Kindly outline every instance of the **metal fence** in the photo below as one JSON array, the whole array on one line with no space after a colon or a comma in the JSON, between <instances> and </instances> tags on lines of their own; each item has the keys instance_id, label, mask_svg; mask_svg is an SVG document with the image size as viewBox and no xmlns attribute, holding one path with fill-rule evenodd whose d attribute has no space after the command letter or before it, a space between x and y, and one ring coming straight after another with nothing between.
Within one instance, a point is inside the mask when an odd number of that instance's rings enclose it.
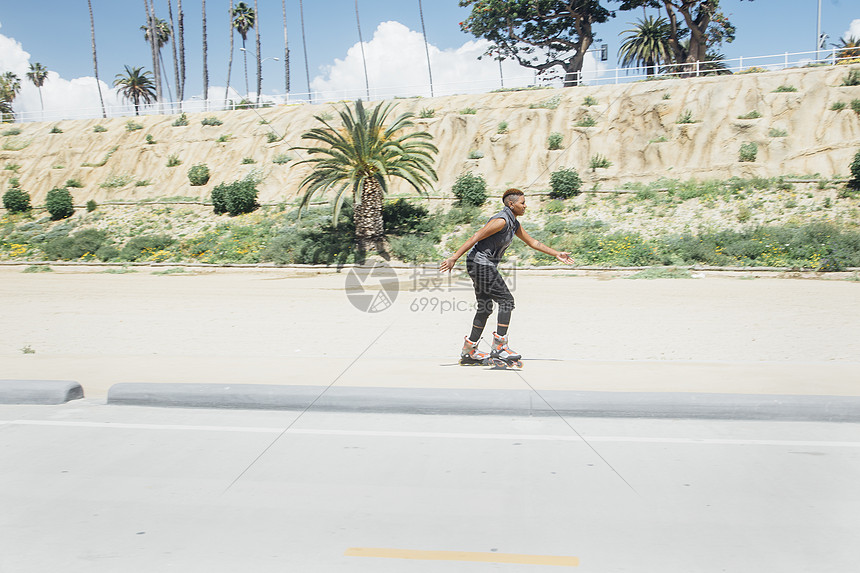
<instances>
[{"instance_id":1,"label":"metal fence","mask_svg":"<svg viewBox=\"0 0 860 573\"><path fill-rule=\"evenodd\" d=\"M325 104L362 98L372 100L424 97L430 96L430 83L416 85L402 85L377 88L303 93L292 92L287 94L261 96L260 102L249 102L238 93L231 97L211 94L222 89L211 90L208 101L198 96L179 102L160 102L140 105L137 111L131 103L119 105L106 105L104 111L99 107L14 113L14 122L53 122L61 120L130 117L137 115L162 115L270 107L286 105ZM672 78L771 71L816 66L831 66L855 60L849 57L840 58L838 49L834 48L826 51L785 53L774 55L726 59L715 62L701 62L633 68L592 69L579 72L573 80L576 85L593 86ZM562 87L564 83L561 77L547 77L531 73L510 77L500 76L498 80L480 80L451 83L434 82L433 91L437 96L444 95L486 93L503 89L511 90L544 87ZM0 115L0 121L10 122L9 115Z\"/></svg>"}]
</instances>

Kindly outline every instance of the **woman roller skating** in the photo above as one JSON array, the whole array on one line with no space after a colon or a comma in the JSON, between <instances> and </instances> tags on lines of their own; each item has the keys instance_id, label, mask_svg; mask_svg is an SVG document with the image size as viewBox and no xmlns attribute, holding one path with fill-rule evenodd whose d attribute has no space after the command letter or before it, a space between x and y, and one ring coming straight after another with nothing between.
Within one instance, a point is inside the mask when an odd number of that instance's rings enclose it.
<instances>
[{"instance_id":1,"label":"woman roller skating","mask_svg":"<svg viewBox=\"0 0 860 573\"><path fill-rule=\"evenodd\" d=\"M490 218L486 225L468 240L449 258L440 263L441 272L450 271L461 256L468 251L467 262L467 271L474 284L476 299L476 311L471 332L465 339L460 360L460 364L492 364L498 367L522 367L521 356L509 348L507 334L514 303L514 299L497 268L504 253L516 235L531 248L555 257L561 262L569 264L573 262L567 252L559 252L530 237L517 220L526 210L525 194L517 189L508 189L503 195L504 209ZM478 350L477 346L493 307L493 300L498 304L497 330L493 334L493 343L489 354Z\"/></svg>"}]
</instances>

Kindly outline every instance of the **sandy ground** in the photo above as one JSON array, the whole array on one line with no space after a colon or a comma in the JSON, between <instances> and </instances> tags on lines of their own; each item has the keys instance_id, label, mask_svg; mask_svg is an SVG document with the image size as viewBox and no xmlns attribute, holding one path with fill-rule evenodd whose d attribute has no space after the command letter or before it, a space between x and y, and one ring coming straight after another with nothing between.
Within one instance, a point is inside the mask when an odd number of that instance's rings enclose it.
<instances>
[{"instance_id":1,"label":"sandy ground","mask_svg":"<svg viewBox=\"0 0 860 573\"><path fill-rule=\"evenodd\" d=\"M557 272L519 272L515 278L516 309L511 326L511 346L527 358L522 378L509 372L456 366L459 350L471 320L472 291L456 281L438 284L435 272L400 271L399 293L392 307L377 313L360 312L351 304L345 289L348 272L278 269L221 269L156 276L155 268L141 267L133 274L105 274L101 268L57 267L50 273L22 273L22 267L0 267L0 296L3 317L0 332L0 379L72 379L83 384L87 397L104 397L112 384L122 382L191 382L487 388L525 388L628 391L691 391L794 394L860 395L860 282L842 281L722 278L634 280Z\"/></svg>"}]
</instances>

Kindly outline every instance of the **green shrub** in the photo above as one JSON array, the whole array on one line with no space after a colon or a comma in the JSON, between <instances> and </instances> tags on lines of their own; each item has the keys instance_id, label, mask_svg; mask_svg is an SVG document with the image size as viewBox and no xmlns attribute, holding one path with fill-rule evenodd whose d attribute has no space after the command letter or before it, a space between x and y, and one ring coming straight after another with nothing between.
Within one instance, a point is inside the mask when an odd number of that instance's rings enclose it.
<instances>
[{"instance_id":1,"label":"green shrub","mask_svg":"<svg viewBox=\"0 0 860 573\"><path fill-rule=\"evenodd\" d=\"M581 192L582 181L576 170L571 168L561 168L551 174L550 179L551 190L550 197L556 199L565 199L573 197L577 195Z\"/></svg>"},{"instance_id":2,"label":"green shrub","mask_svg":"<svg viewBox=\"0 0 860 573\"><path fill-rule=\"evenodd\" d=\"M860 86L860 68L854 68L849 70L848 74L844 79L842 85L845 86Z\"/></svg>"},{"instance_id":3,"label":"green shrub","mask_svg":"<svg viewBox=\"0 0 860 573\"><path fill-rule=\"evenodd\" d=\"M278 154L273 158L272 162L276 164L285 164L292 160L292 157L287 154Z\"/></svg>"},{"instance_id":4,"label":"green shrub","mask_svg":"<svg viewBox=\"0 0 860 573\"><path fill-rule=\"evenodd\" d=\"M54 188L47 193L46 202L46 207L52 220L58 220L70 217L74 212L72 195L67 188Z\"/></svg>"},{"instance_id":5,"label":"green shrub","mask_svg":"<svg viewBox=\"0 0 860 573\"><path fill-rule=\"evenodd\" d=\"M207 117L200 121L203 126L219 126L223 124L221 120L216 117L212 116L213 117Z\"/></svg>"},{"instance_id":6,"label":"green shrub","mask_svg":"<svg viewBox=\"0 0 860 573\"><path fill-rule=\"evenodd\" d=\"M459 175L452 188L453 195L457 198L460 205L465 205L480 206L484 204L487 197L486 182L482 175L475 175L470 172Z\"/></svg>"},{"instance_id":7,"label":"green shrub","mask_svg":"<svg viewBox=\"0 0 860 573\"><path fill-rule=\"evenodd\" d=\"M548 136L547 143L549 150L558 150L562 148L563 139L563 135L557 132L553 132Z\"/></svg>"},{"instance_id":8,"label":"green shrub","mask_svg":"<svg viewBox=\"0 0 860 573\"><path fill-rule=\"evenodd\" d=\"M855 155L852 162L849 166L849 170L853 178L848 182L848 188L856 190L860 190L860 150Z\"/></svg>"},{"instance_id":9,"label":"green shrub","mask_svg":"<svg viewBox=\"0 0 860 573\"><path fill-rule=\"evenodd\" d=\"M21 134L22 132L21 128L15 127L6 130L2 132L3 137L4 136L16 136Z\"/></svg>"},{"instance_id":10,"label":"green shrub","mask_svg":"<svg viewBox=\"0 0 860 573\"><path fill-rule=\"evenodd\" d=\"M850 107L856 114L860 115L860 99L853 99L850 103Z\"/></svg>"},{"instance_id":11,"label":"green shrub","mask_svg":"<svg viewBox=\"0 0 860 573\"><path fill-rule=\"evenodd\" d=\"M588 107L593 106L598 104L598 100L595 98L591 96L586 96L583 101L583 105Z\"/></svg>"},{"instance_id":12,"label":"green shrub","mask_svg":"<svg viewBox=\"0 0 860 573\"><path fill-rule=\"evenodd\" d=\"M98 124L93 127L93 132L98 133L106 132L107 128L99 124Z\"/></svg>"},{"instance_id":13,"label":"green shrub","mask_svg":"<svg viewBox=\"0 0 860 573\"><path fill-rule=\"evenodd\" d=\"M768 136L771 137L785 137L789 134L786 130L775 128L770 128L768 132Z\"/></svg>"},{"instance_id":14,"label":"green shrub","mask_svg":"<svg viewBox=\"0 0 860 573\"><path fill-rule=\"evenodd\" d=\"M89 199L86 204L86 208L87 212L92 212L96 210L98 206L97 202L95 200Z\"/></svg>"},{"instance_id":15,"label":"green shrub","mask_svg":"<svg viewBox=\"0 0 860 573\"><path fill-rule=\"evenodd\" d=\"M11 213L28 212L31 208L29 193L20 189L14 188L9 190L2 196L3 206Z\"/></svg>"},{"instance_id":16,"label":"green shrub","mask_svg":"<svg viewBox=\"0 0 860 573\"><path fill-rule=\"evenodd\" d=\"M67 179L65 183L65 187L70 188L83 188L83 185L79 180L75 179Z\"/></svg>"},{"instance_id":17,"label":"green shrub","mask_svg":"<svg viewBox=\"0 0 860 573\"><path fill-rule=\"evenodd\" d=\"M469 160L470 159L480 159L484 157L484 153L479 150L471 150L468 155Z\"/></svg>"},{"instance_id":18,"label":"green shrub","mask_svg":"<svg viewBox=\"0 0 860 573\"><path fill-rule=\"evenodd\" d=\"M392 255L399 260L411 263L421 263L435 261L440 258L439 254L436 248L436 241L431 237L419 235L403 235L389 238L389 242Z\"/></svg>"},{"instance_id":19,"label":"green shrub","mask_svg":"<svg viewBox=\"0 0 860 573\"><path fill-rule=\"evenodd\" d=\"M169 167L174 167L178 166L182 164L182 162L176 154L171 154L168 158L166 166Z\"/></svg>"},{"instance_id":20,"label":"green shrub","mask_svg":"<svg viewBox=\"0 0 860 573\"><path fill-rule=\"evenodd\" d=\"M739 156L739 162L755 162L756 160L758 148L757 144L754 142L748 142L740 145Z\"/></svg>"},{"instance_id":21,"label":"green shrub","mask_svg":"<svg viewBox=\"0 0 860 573\"><path fill-rule=\"evenodd\" d=\"M256 160L251 157L244 157L241 162L243 164L255 164L257 163Z\"/></svg>"},{"instance_id":22,"label":"green shrub","mask_svg":"<svg viewBox=\"0 0 860 573\"><path fill-rule=\"evenodd\" d=\"M593 127L597 125L597 121L592 117L588 114L587 114L579 120L577 122L575 125L577 127Z\"/></svg>"},{"instance_id":23,"label":"green shrub","mask_svg":"<svg viewBox=\"0 0 860 573\"><path fill-rule=\"evenodd\" d=\"M676 121L677 124L691 124L696 123L692 116L692 111L688 109L683 112Z\"/></svg>"},{"instance_id":24,"label":"green shrub","mask_svg":"<svg viewBox=\"0 0 860 573\"><path fill-rule=\"evenodd\" d=\"M211 195L214 212L217 214L227 213L233 216L245 213L250 213L260 206L257 202L258 191L254 180L249 178L229 183L222 183L213 188Z\"/></svg>"},{"instance_id":25,"label":"green shrub","mask_svg":"<svg viewBox=\"0 0 860 573\"><path fill-rule=\"evenodd\" d=\"M829 109L832 111L840 111L844 110L847 106L846 106L845 102L839 101L833 103Z\"/></svg>"},{"instance_id":26,"label":"green shrub","mask_svg":"<svg viewBox=\"0 0 860 573\"><path fill-rule=\"evenodd\" d=\"M558 199L553 199L546 204L543 208L545 212L550 213L560 213L564 211L564 204L562 200Z\"/></svg>"},{"instance_id":27,"label":"green shrub","mask_svg":"<svg viewBox=\"0 0 860 573\"><path fill-rule=\"evenodd\" d=\"M744 115L742 115L738 116L738 119L746 120L753 119L757 119L762 117L761 113L760 113L756 110L752 110L752 111Z\"/></svg>"},{"instance_id":28,"label":"green shrub","mask_svg":"<svg viewBox=\"0 0 860 573\"><path fill-rule=\"evenodd\" d=\"M220 136L215 140L218 143L224 143L230 140L231 136L231 134L224 134Z\"/></svg>"},{"instance_id":29,"label":"green shrub","mask_svg":"<svg viewBox=\"0 0 860 573\"><path fill-rule=\"evenodd\" d=\"M467 115L473 115L477 113L477 109L472 107L466 107L460 111L460 114Z\"/></svg>"},{"instance_id":30,"label":"green shrub","mask_svg":"<svg viewBox=\"0 0 860 573\"><path fill-rule=\"evenodd\" d=\"M200 164L196 164L189 169L187 175L192 186L200 186L204 185L209 181L210 173L208 166L204 163Z\"/></svg>"},{"instance_id":31,"label":"green shrub","mask_svg":"<svg viewBox=\"0 0 860 573\"><path fill-rule=\"evenodd\" d=\"M595 154L590 160L589 166L593 172L594 170L601 168L609 168L613 163L606 157L600 154Z\"/></svg>"},{"instance_id":32,"label":"green shrub","mask_svg":"<svg viewBox=\"0 0 860 573\"><path fill-rule=\"evenodd\" d=\"M148 144L153 144L157 143L157 142L151 134L147 134L145 138L145 142Z\"/></svg>"},{"instance_id":33,"label":"green shrub","mask_svg":"<svg viewBox=\"0 0 860 573\"><path fill-rule=\"evenodd\" d=\"M115 175L111 174L104 182L99 185L100 188L120 188L130 184L134 181L134 177L131 175Z\"/></svg>"},{"instance_id":34,"label":"green shrub","mask_svg":"<svg viewBox=\"0 0 860 573\"><path fill-rule=\"evenodd\" d=\"M433 118L435 115L435 109L431 108L422 108L419 113L419 118Z\"/></svg>"},{"instance_id":35,"label":"green shrub","mask_svg":"<svg viewBox=\"0 0 860 573\"><path fill-rule=\"evenodd\" d=\"M791 93L796 92L798 91L796 87L789 85L780 85L772 92L775 93Z\"/></svg>"},{"instance_id":36,"label":"green shrub","mask_svg":"<svg viewBox=\"0 0 860 573\"><path fill-rule=\"evenodd\" d=\"M152 185L152 184L151 180L147 179L142 179L144 180L139 180L135 181L135 186L138 187L148 186Z\"/></svg>"},{"instance_id":37,"label":"green shrub","mask_svg":"<svg viewBox=\"0 0 860 573\"><path fill-rule=\"evenodd\" d=\"M508 132L508 123L505 121L503 121L498 124L497 131L498 134L504 134Z\"/></svg>"},{"instance_id":38,"label":"green shrub","mask_svg":"<svg viewBox=\"0 0 860 573\"><path fill-rule=\"evenodd\" d=\"M19 151L24 149L32 143L32 139L27 139L16 137L9 139L4 141L2 145L2 150L7 151Z\"/></svg>"},{"instance_id":39,"label":"green shrub","mask_svg":"<svg viewBox=\"0 0 860 573\"><path fill-rule=\"evenodd\" d=\"M164 250L174 243L174 239L166 235L147 235L131 238L121 250L119 255L123 260L134 261L146 258L158 251Z\"/></svg>"},{"instance_id":40,"label":"green shrub","mask_svg":"<svg viewBox=\"0 0 860 573\"><path fill-rule=\"evenodd\" d=\"M105 243L106 239L106 232L94 229L83 229L73 235L51 239L42 245L42 249L50 260L76 260L88 254L97 257L97 253Z\"/></svg>"},{"instance_id":41,"label":"green shrub","mask_svg":"<svg viewBox=\"0 0 860 573\"><path fill-rule=\"evenodd\" d=\"M187 126L189 124L186 113L182 112L180 115L172 124L173 127Z\"/></svg>"},{"instance_id":42,"label":"green shrub","mask_svg":"<svg viewBox=\"0 0 860 573\"><path fill-rule=\"evenodd\" d=\"M303 217L301 224L291 223L278 230L259 255L260 261L269 261L279 264L343 264L355 262L355 244L352 203L348 199L341 210L338 226L332 225L331 209L310 209Z\"/></svg>"},{"instance_id":43,"label":"green shrub","mask_svg":"<svg viewBox=\"0 0 860 573\"><path fill-rule=\"evenodd\" d=\"M557 109L560 104L561 99L561 95L556 95L541 102L530 104L529 109L548 109L553 110Z\"/></svg>"},{"instance_id":44,"label":"green shrub","mask_svg":"<svg viewBox=\"0 0 860 573\"><path fill-rule=\"evenodd\" d=\"M126 130L127 132L131 132L144 129L142 125L133 121L134 120L129 120L126 124Z\"/></svg>"},{"instance_id":45,"label":"green shrub","mask_svg":"<svg viewBox=\"0 0 860 573\"><path fill-rule=\"evenodd\" d=\"M18 172L21 166L20 164L6 164L6 165L3 170L12 171L16 173Z\"/></svg>"},{"instance_id":46,"label":"green shrub","mask_svg":"<svg viewBox=\"0 0 860 573\"><path fill-rule=\"evenodd\" d=\"M20 186L20 182L19 177L14 177L10 178L9 183L10 188L19 188Z\"/></svg>"},{"instance_id":47,"label":"green shrub","mask_svg":"<svg viewBox=\"0 0 860 573\"><path fill-rule=\"evenodd\" d=\"M119 146L113 146L103 158L100 162L96 163L90 163L86 162L82 163L81 167L100 167L105 165L110 158L117 150Z\"/></svg>"},{"instance_id":48,"label":"green shrub","mask_svg":"<svg viewBox=\"0 0 860 573\"><path fill-rule=\"evenodd\" d=\"M282 140L284 136L280 136L274 132L270 131L271 132L267 132L266 136L268 144L269 143L274 143Z\"/></svg>"},{"instance_id":49,"label":"green shrub","mask_svg":"<svg viewBox=\"0 0 860 573\"><path fill-rule=\"evenodd\" d=\"M430 219L428 209L422 205L416 205L403 198L399 198L394 201L387 201L383 204L383 208L382 212L385 234L390 234L401 235L409 233L422 232L426 232L430 231Z\"/></svg>"},{"instance_id":50,"label":"green shrub","mask_svg":"<svg viewBox=\"0 0 860 573\"><path fill-rule=\"evenodd\" d=\"M56 125L54 126L52 126L51 131L50 129L49 133L54 134L59 134L63 133L63 130Z\"/></svg>"}]
</instances>

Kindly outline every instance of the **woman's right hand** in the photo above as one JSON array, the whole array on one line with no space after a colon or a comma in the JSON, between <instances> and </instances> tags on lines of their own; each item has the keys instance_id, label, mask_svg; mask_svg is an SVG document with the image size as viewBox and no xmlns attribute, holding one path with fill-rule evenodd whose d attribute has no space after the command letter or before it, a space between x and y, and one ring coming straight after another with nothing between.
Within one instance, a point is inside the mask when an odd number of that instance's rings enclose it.
<instances>
[{"instance_id":1,"label":"woman's right hand","mask_svg":"<svg viewBox=\"0 0 860 573\"><path fill-rule=\"evenodd\" d=\"M444 260L440 263L440 272L447 272L454 268L456 261L457 260L449 258Z\"/></svg>"}]
</instances>

